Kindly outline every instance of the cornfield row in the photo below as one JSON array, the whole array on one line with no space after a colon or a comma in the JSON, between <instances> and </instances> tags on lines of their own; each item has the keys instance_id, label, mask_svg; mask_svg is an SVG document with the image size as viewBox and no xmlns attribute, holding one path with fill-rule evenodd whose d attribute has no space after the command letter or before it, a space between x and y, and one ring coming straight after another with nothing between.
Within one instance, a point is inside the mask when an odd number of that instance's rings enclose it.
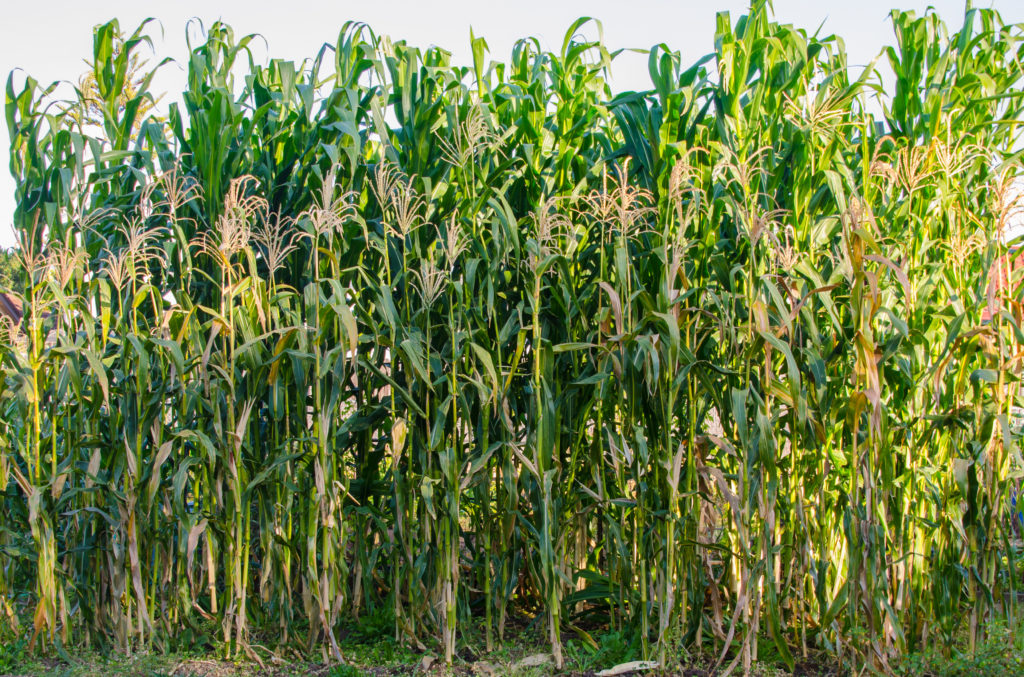
<instances>
[{"instance_id":1,"label":"cornfield row","mask_svg":"<svg viewBox=\"0 0 1024 677\"><path fill-rule=\"evenodd\" d=\"M294 648L342 660L338 630L347 619L383 614L402 643L437 646L449 662L470 633L491 649L521 617L538 617L560 668L564 632L589 640L595 627L635 636L645 657L665 661L684 647L709 653L723 669L749 669L766 638L785 661L822 649L850 665L884 668L893 657L927 643L979 638L1016 593L1008 492L1020 459L1015 413L1022 352L1020 276L1002 236L1014 215L1024 32L989 10L968 9L962 29L951 34L935 14L893 13L896 45L883 51L896 77L887 93L874 67L850 69L841 40L777 24L760 0L739 21L718 17L713 53L690 66L664 44L650 49L651 90L612 96L606 78L615 54L582 34L600 26L580 19L554 53L523 39L505 62L489 61L486 42L472 38L473 66L455 66L442 48L421 50L350 23L310 61L258 63L226 24L212 24L189 50L187 92L160 118L139 55L148 43L145 24L128 36L113 21L95 29L92 70L68 101L32 80L7 82L6 109L18 203L15 219L27 272L23 320L5 322L0 400L0 616L40 647L90 645L128 652L190 643L212 626L226 656Z\"/></svg>"}]
</instances>

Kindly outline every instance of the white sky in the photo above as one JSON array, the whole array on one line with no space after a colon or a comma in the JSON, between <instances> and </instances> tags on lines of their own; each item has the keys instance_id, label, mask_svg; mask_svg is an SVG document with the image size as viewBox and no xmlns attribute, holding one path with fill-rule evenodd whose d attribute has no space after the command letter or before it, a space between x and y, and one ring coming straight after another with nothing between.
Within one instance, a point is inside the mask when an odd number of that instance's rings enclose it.
<instances>
[{"instance_id":1,"label":"white sky","mask_svg":"<svg viewBox=\"0 0 1024 677\"><path fill-rule=\"evenodd\" d=\"M294 0L288 3L229 0L151 2L147 0L49 0L7 5L0 28L0 74L19 67L43 84L58 80L75 81L86 69L83 60L91 57L91 27L115 17L129 33L147 16L159 20L150 26L156 52L151 64L166 56L182 61L186 51L184 35L187 20L198 16L206 25L221 18L233 27L237 36L259 32L267 42L256 41L256 56L300 60L313 57L324 42L334 42L345 20L366 21L376 32L420 46L435 44L452 51L455 63L470 65L469 28L488 41L493 59L506 59L516 39L536 35L545 47L557 50L569 25L579 16L592 16L603 22L605 43L610 48L646 48L662 42L679 51L688 63L713 50L715 12L728 9L736 19L748 6L747 0L629 0L614 2L607 0L377 0ZM892 7L921 11L933 5L953 29L960 27L964 5L962 0L774 0L775 18L813 32L821 25L823 34L836 33L844 38L852 65L866 65L893 37L887 14ZM14 183L8 168L9 135L5 116L0 142L0 247L13 245ZM616 61L611 80L614 90L644 89L649 85L646 56L625 52ZM185 83L184 69L176 63L167 65L154 83L154 92L169 92L169 100L176 100ZM995 7L1007 22L1024 22L1024 4L1018 0L976 0L977 7Z\"/></svg>"}]
</instances>

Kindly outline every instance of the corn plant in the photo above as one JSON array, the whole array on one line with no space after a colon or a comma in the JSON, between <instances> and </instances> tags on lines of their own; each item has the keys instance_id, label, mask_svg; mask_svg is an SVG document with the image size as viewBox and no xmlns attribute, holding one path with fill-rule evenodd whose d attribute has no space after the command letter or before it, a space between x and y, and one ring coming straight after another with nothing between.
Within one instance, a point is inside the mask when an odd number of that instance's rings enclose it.
<instances>
[{"instance_id":1,"label":"corn plant","mask_svg":"<svg viewBox=\"0 0 1024 677\"><path fill-rule=\"evenodd\" d=\"M895 657L924 645L983 640L989 621L1016 613L1007 487L1020 471L1021 266L1006 232L1017 215L1024 33L992 11L968 7L956 31L933 13L892 12L894 43L880 54L896 76L887 92L875 66L852 70L842 40L774 22L767 2L756 0L742 18L719 14L711 53L688 66L667 44L649 49L650 89L614 94L606 79L615 62L595 20L575 21L556 52L523 38L502 62L474 35L471 66L460 66L441 48L420 49L351 22L309 61L256 63L245 37L221 23L190 26L187 91L162 117L145 56L148 23L125 36L115 20L96 29L90 71L68 99L29 78L8 78L5 105L17 202L22 318L4 318L0 399L0 625L43 651L83 645L128 652L214 644L227 657L293 652L344 662L340 636L347 623L387 616L396 640L418 649L436 648L450 664L479 631L487 650L507 640L510 619L536 618L561 669L564 631L591 642L594 626L629 635L643 656L669 665L679 646L705 653L726 673L751 670L766 639L786 664L822 649L850 667L885 671Z\"/></svg>"}]
</instances>

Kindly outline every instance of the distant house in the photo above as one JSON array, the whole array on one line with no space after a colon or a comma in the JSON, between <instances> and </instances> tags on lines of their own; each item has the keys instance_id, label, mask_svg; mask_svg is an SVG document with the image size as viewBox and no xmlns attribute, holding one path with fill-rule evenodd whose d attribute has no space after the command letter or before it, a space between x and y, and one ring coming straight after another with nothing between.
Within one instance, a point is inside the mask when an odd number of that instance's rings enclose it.
<instances>
[{"instance_id":1,"label":"distant house","mask_svg":"<svg viewBox=\"0 0 1024 677\"><path fill-rule=\"evenodd\" d=\"M23 312L22 302L17 298L9 294L0 292L0 316L8 316L15 324L20 324L24 313Z\"/></svg>"},{"instance_id":2,"label":"distant house","mask_svg":"<svg viewBox=\"0 0 1024 677\"><path fill-rule=\"evenodd\" d=\"M1024 249L1017 247L998 259L990 269L987 304L982 316L983 322L988 323L996 313L1007 311L1020 326L1024 321L1024 299L1021 294L1021 290L1024 285ZM1024 408L1013 406L1011 410L1011 425L1019 430L1024 431ZM1016 390L1020 392L1021 384L1010 385L1011 391ZM1020 517L1024 522L1024 511Z\"/></svg>"},{"instance_id":3,"label":"distant house","mask_svg":"<svg viewBox=\"0 0 1024 677\"><path fill-rule=\"evenodd\" d=\"M982 314L982 321L988 323L994 314L1006 309L1020 323L1022 319L1022 302L1020 296L1017 292L1024 281L1024 251L1017 247L996 260L989 271L988 303Z\"/></svg>"}]
</instances>

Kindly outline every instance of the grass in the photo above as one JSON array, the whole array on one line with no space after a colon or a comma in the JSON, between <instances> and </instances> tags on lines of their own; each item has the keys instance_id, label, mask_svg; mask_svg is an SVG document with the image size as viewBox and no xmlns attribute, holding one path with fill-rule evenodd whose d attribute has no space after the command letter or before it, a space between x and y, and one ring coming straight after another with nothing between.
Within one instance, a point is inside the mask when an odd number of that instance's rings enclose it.
<instances>
[{"instance_id":1,"label":"grass","mask_svg":"<svg viewBox=\"0 0 1024 677\"><path fill-rule=\"evenodd\" d=\"M74 677L105 675L112 677L226 677L259 676L287 677L305 675L325 677L370 677L386 675L483 675L491 677L544 677L553 674L550 665L522 668L515 665L523 658L546 650L543 642L485 653L472 661L458 660L448 669L435 654L428 670L423 670L423 656L404 649L397 650L390 641L345 644L347 665L339 665L283 660L262 666L248 660L226 661L214 655L181 654L141 654L130 658L75 652L70 663L59 660L31 660L23 653L8 649L0 658L0 675ZM1023 673L1021 633L1012 638L1005 627L996 627L974 654L958 653L950 657L933 650L915 653L900 660L891 674L903 677L999 677ZM623 649L620 638L613 634L600 637L600 649L595 651L570 639L566 640L566 665L559 675L588 675L632 660L636 653ZM750 672L756 677L781 677L794 674L810 677L840 676L850 673L822 658L818 661L802 661L793 672L782 662L759 661ZM635 675L700 677L715 674L708 671L709 658L683 656L669 670L636 672Z\"/></svg>"},{"instance_id":2,"label":"grass","mask_svg":"<svg viewBox=\"0 0 1024 677\"><path fill-rule=\"evenodd\" d=\"M263 656L263 665L244 659L228 661L212 653L140 653L130 657L76 651L66 658L33 659L26 650L25 641L4 643L0 648L0 675L51 675L59 677L82 677L102 674L111 677L237 677L248 676L287 677L305 675L324 677L378 677L386 675L482 675L486 677L542 677L554 674L543 633L528 625L497 649L476 654L468 650L457 656L451 668L444 665L442 646L420 651L399 645L387 634L389 624L371 620L351 625L341 644L347 663L343 665L301 660L296 658ZM1011 627L999 621L986 628L986 640L973 652L969 651L966 636L961 636L956 646L947 651L935 647L907 655L894 664L891 674L898 677L998 677L1024 673L1024 621ZM639 642L619 632L600 632L594 636L596 647L570 634L565 643L565 667L556 674L583 676L640 659ZM780 657L772 660L767 649L750 673L755 677L781 677L794 674L806 677L835 677L852 674L820 652L800 662L791 670ZM681 646L671 652L672 658L663 670L631 672L635 676L668 677L710 677L718 673L710 669L715 659L707 655L693 655ZM479 631L462 638L467 646L480 646L484 639ZM522 667L524 659L546 655L548 662L535 667Z\"/></svg>"},{"instance_id":3,"label":"grass","mask_svg":"<svg viewBox=\"0 0 1024 677\"><path fill-rule=\"evenodd\" d=\"M323 677L362 677L386 675L483 675L493 677L542 677L553 674L553 666L542 637L534 638L524 637L524 644L517 641L501 649L468 658L457 658L450 668L444 665L443 654L428 652L421 655L405 649L396 649L392 640L345 642L344 649L347 665L338 665L292 660L264 661L263 667L250 660L227 661L213 654L178 653L164 654L140 654L130 658L76 652L69 663L61 659L31 660L24 654L13 656L0 675L51 675L59 677L83 677L102 674L112 677L231 677L247 675L289 676L316 675ZM619 636L599 636L600 648L596 651L569 638L566 643L566 664L559 675L588 675L635 659L636 650L624 650ZM672 670L636 673L656 676L679 675L703 675L710 659L695 657L675 660ZM786 673L784 667L761 663L756 666L753 675L760 677L775 677ZM520 665L522 660L546 655L546 663L530 667ZM833 674L825 671L810 674Z\"/></svg>"},{"instance_id":4,"label":"grass","mask_svg":"<svg viewBox=\"0 0 1024 677\"><path fill-rule=\"evenodd\" d=\"M504 648L477 656L472 660L457 659L451 668L446 668L436 653L420 654L395 646L393 640L347 640L343 647L348 664L340 665L282 660L260 666L248 660L226 661L216 656L187 653L169 654L140 654L130 658L77 652L70 663L59 660L31 660L22 651L8 647L0 657L0 675L52 675L56 677L83 677L97 675L116 677L234 677L264 675L278 677L309 675L324 677L366 677L388 675L483 675L491 677L541 677L553 674L550 664L534 667L516 667L523 658L546 651L542 637L522 637ZM1006 626L989 627L989 636L974 654L958 653L950 657L933 650L912 654L902 659L891 674L906 677L1001 677L1023 672L1022 636L1019 631L1013 637ZM598 636L599 648L595 650L570 638L566 642L566 666L558 675L587 675L636 659L637 649L629 647L618 633L609 633ZM822 657L817 660L802 661L793 672L782 662L759 661L750 673L756 677L778 677L794 674L812 677L850 674ZM669 670L636 672L636 675L697 677L714 674L708 671L710 658L682 654ZM424 670L424 657L432 658L429 669Z\"/></svg>"}]
</instances>

